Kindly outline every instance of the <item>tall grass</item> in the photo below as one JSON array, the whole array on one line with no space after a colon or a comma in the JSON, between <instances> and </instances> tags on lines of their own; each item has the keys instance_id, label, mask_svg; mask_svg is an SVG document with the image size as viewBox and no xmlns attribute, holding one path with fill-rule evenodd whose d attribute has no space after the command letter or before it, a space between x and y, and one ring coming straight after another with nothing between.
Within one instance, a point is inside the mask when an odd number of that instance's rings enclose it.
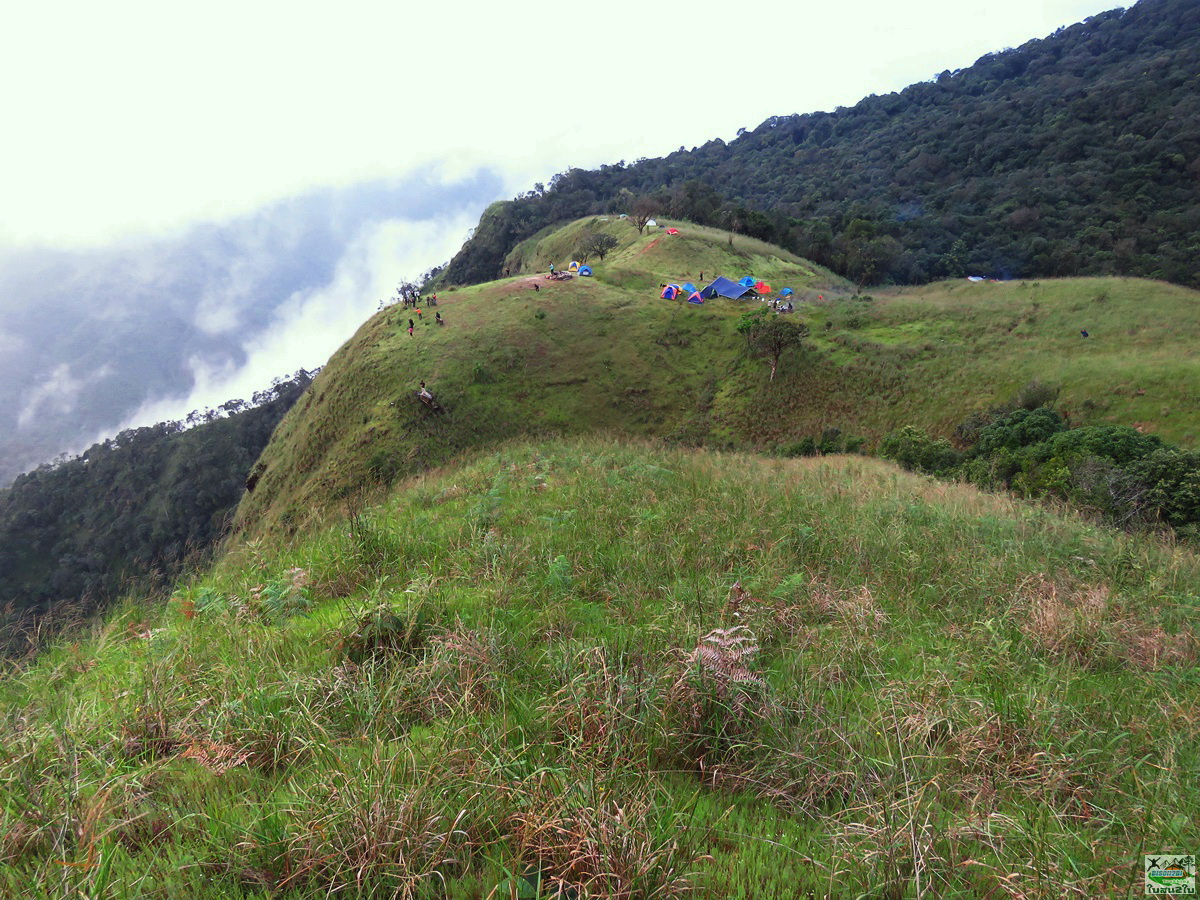
<instances>
[{"instance_id":1,"label":"tall grass","mask_svg":"<svg viewBox=\"0 0 1200 900\"><path fill-rule=\"evenodd\" d=\"M906 474L886 464L851 456L789 461L591 440L511 446L455 469L406 481L389 497L306 536L243 543L156 613L131 604L0 681L0 892L12 897L419 897L1110 896L1134 891L1141 852L1195 850L1200 727L1194 622L1200 564L1190 550L1118 534L1046 509Z\"/></svg>"}]
</instances>

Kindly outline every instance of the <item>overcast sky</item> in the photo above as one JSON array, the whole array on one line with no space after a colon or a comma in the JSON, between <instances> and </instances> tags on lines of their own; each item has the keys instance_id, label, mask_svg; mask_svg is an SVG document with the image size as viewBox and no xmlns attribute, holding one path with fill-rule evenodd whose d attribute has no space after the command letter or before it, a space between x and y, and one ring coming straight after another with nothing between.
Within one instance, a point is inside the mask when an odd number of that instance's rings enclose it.
<instances>
[{"instance_id":1,"label":"overcast sky","mask_svg":"<svg viewBox=\"0 0 1200 900\"><path fill-rule=\"evenodd\" d=\"M6 265L21 268L23 294L0 297L0 349L24 338L12 323L57 315L28 274L44 253L73 254L73 274L86 301L86 268L98 253L140 259L150 271L156 247L182 253L198 229L226 228L231 240L255 230L244 225L271 219L274 234L294 199L378 186L396 193L419 181L423 202L448 191L445 217L423 211L417 228L403 206L327 227L342 261L312 269L312 284L279 275L286 296L246 295L271 315L198 308L190 327L210 337L227 321L261 321L263 329L234 332L239 350L218 366L196 357L190 390L151 391L119 425L228 399L221 393L260 375L319 365L375 306L385 282L448 259L487 202L522 191L560 170L659 155L754 127L766 117L850 106L866 95L896 90L1122 4L1107 0L908 0L848 0L827 4L748 0L719 4L613 0L584 7L532 0L488 4L367 2L294 3L215 0L205 3L90 1L9 4L0 33L0 289ZM14 415L86 378L52 353L23 380ZM240 266L277 269L281 261L250 260L251 251L232 248ZM298 203L306 216L341 207L335 203ZM223 256L206 247L206 264L220 269ZM154 304L139 284L140 304ZM290 246L280 239L263 253Z\"/></svg>"}]
</instances>

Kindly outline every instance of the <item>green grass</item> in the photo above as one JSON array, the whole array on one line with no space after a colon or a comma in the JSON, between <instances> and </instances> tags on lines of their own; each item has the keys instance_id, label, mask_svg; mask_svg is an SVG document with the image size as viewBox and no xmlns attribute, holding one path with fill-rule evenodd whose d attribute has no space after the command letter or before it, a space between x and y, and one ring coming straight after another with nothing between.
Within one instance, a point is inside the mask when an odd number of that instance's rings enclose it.
<instances>
[{"instance_id":1,"label":"green grass","mask_svg":"<svg viewBox=\"0 0 1200 900\"><path fill-rule=\"evenodd\" d=\"M355 505L349 517L293 540L245 540L158 611L131 605L0 682L0 892L16 897L513 897L567 883L586 897L700 896L1087 897L1137 894L1142 852L1196 850L1200 757L1200 679L1196 679L1199 558L1189 549L1115 533L1050 509L904 473L883 462L855 457L785 460L585 438L500 448L471 462L405 481L379 505Z\"/></svg>"},{"instance_id":2,"label":"green grass","mask_svg":"<svg viewBox=\"0 0 1200 900\"><path fill-rule=\"evenodd\" d=\"M873 444L889 431L909 423L945 437L971 412L1003 401L1033 379L1062 386L1060 405L1075 424L1127 423L1192 447L1200 430L1194 384L1200 383L1200 295L1180 287L1139 280L1088 279L1002 284L950 282L856 299L849 285L810 263L751 239L680 222L680 236L653 229L642 236L626 221L596 217L547 231L517 247L508 263L517 275L488 284L439 292L445 328L418 319L414 339L404 329L411 312L393 307L374 316L335 356L280 427L262 458L267 472L239 509L239 528L247 534L296 529L329 513L340 514L361 495L517 436L543 437L611 432L721 448L771 450L835 428ZM715 300L701 307L659 300L659 283L699 279L700 272L738 277L749 272L802 297L795 318L812 329L807 349L786 356L775 381L768 382L764 363L748 358L735 328L738 317L759 302ZM604 262L593 261L595 277L554 284L541 277L550 261L565 268L582 230L608 229L621 243ZM426 380L450 412L436 417L412 396L419 381Z\"/></svg>"}]
</instances>

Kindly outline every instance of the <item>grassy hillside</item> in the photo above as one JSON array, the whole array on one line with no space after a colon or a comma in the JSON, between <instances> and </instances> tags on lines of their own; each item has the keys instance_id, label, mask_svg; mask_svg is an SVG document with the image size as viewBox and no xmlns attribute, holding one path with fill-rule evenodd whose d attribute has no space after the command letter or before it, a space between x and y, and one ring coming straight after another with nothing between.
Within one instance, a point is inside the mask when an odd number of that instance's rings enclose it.
<instances>
[{"instance_id":1,"label":"grassy hillside","mask_svg":"<svg viewBox=\"0 0 1200 900\"><path fill-rule=\"evenodd\" d=\"M294 528L325 508L353 506L359 493L517 435L549 436L610 430L720 447L780 448L834 428L873 442L890 430L909 423L948 436L962 417L1007 397L1034 378L1063 385L1061 403L1076 423L1134 424L1172 440L1194 445L1200 426L1193 386L1200 382L1200 293L1142 280L1091 279L975 284L959 281L856 298L846 284L813 264L759 242L682 223L683 235L644 234L625 221L589 218L519 246L509 260L512 278L441 293L442 328L422 317L411 339L405 327L411 312L393 307L375 316L333 357L310 391L281 425L261 460L266 473L239 510L239 523L249 534L280 525ZM700 307L658 299L660 282L698 280L700 272L737 277L748 273L796 290L801 302L794 318L812 328L808 348L787 358L773 383L761 362L747 357L735 322L759 302L717 300ZM595 266L596 277L555 284L535 275L552 260L564 267L583 229L609 230L621 240L617 251ZM412 393L424 379L449 411L440 417L421 405Z\"/></svg>"},{"instance_id":2,"label":"grassy hillside","mask_svg":"<svg viewBox=\"0 0 1200 900\"><path fill-rule=\"evenodd\" d=\"M546 897L562 883L586 897L777 897L787 896L1098 897L1139 893L1142 852L1195 850L1200 799L1200 682L1196 678L1199 559L1193 552L1103 530L1046 509L906 474L885 463L847 456L793 461L587 440L505 448L474 463L405 482L388 502L292 544L248 542L154 613L132 608L0 683L0 892L13 897Z\"/></svg>"}]
</instances>

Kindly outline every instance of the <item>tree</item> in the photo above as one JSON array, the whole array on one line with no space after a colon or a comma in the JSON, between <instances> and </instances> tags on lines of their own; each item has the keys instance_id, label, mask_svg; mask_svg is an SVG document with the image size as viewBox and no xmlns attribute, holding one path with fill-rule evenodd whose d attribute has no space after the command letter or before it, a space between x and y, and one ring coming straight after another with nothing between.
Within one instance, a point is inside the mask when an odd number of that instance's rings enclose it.
<instances>
[{"instance_id":1,"label":"tree","mask_svg":"<svg viewBox=\"0 0 1200 900\"><path fill-rule=\"evenodd\" d=\"M576 249L581 262L585 262L593 255L603 261L607 254L618 246L617 238L609 234L590 232L586 232L581 236Z\"/></svg>"},{"instance_id":2,"label":"tree","mask_svg":"<svg viewBox=\"0 0 1200 900\"><path fill-rule=\"evenodd\" d=\"M746 337L748 348L754 353L769 359L771 367L770 380L774 379L780 359L787 349L801 346L805 337L809 336L809 330L806 325L789 321L777 315L771 315L767 310L761 309L754 312L744 314L738 324L737 331Z\"/></svg>"},{"instance_id":3,"label":"tree","mask_svg":"<svg viewBox=\"0 0 1200 900\"><path fill-rule=\"evenodd\" d=\"M649 221L654 217L658 209L658 202L652 196L644 195L634 201L631 212L632 219L641 234Z\"/></svg>"}]
</instances>

